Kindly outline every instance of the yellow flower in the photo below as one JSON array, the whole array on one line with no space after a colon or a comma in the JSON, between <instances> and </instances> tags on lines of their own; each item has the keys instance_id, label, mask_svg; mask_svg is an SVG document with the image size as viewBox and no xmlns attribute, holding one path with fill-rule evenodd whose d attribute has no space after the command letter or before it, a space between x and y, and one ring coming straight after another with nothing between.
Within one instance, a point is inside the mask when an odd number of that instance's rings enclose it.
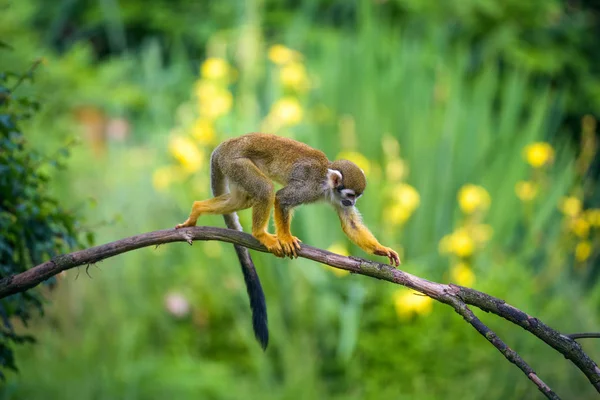
<instances>
[{"instance_id":1,"label":"yellow flower","mask_svg":"<svg viewBox=\"0 0 600 400\"><path fill-rule=\"evenodd\" d=\"M285 125L290 126L297 125L302 121L303 115L303 110L300 104L296 98L290 97L284 97L276 102L272 107L271 112L275 119L279 122Z\"/></svg>"},{"instance_id":2,"label":"yellow flower","mask_svg":"<svg viewBox=\"0 0 600 400\"><path fill-rule=\"evenodd\" d=\"M515 186L515 192L517 196L520 200L524 202L528 202L536 198L538 191L538 187L536 183L529 181L519 181Z\"/></svg>"},{"instance_id":3,"label":"yellow flower","mask_svg":"<svg viewBox=\"0 0 600 400\"><path fill-rule=\"evenodd\" d=\"M562 212L566 215L571 217L575 217L581 212L582 206L582 201L577 198L572 196L568 197L562 199L559 207Z\"/></svg>"},{"instance_id":4,"label":"yellow flower","mask_svg":"<svg viewBox=\"0 0 600 400\"><path fill-rule=\"evenodd\" d=\"M214 142L216 137L214 127L211 121L206 119L201 118L196 120L192 127L191 131L192 137L202 144L209 144Z\"/></svg>"},{"instance_id":5,"label":"yellow flower","mask_svg":"<svg viewBox=\"0 0 600 400\"><path fill-rule=\"evenodd\" d=\"M452 234L452 248L454 253L460 257L467 257L473 254L475 246L472 238L466 231L461 229Z\"/></svg>"},{"instance_id":6,"label":"yellow flower","mask_svg":"<svg viewBox=\"0 0 600 400\"><path fill-rule=\"evenodd\" d=\"M230 92L226 89L211 85L200 85L197 92L199 99L198 108L201 115L209 119L216 119L225 115L230 111L233 104L233 97Z\"/></svg>"},{"instance_id":7,"label":"yellow flower","mask_svg":"<svg viewBox=\"0 0 600 400\"><path fill-rule=\"evenodd\" d=\"M361 168L366 176L368 176L370 172L371 168L371 164L369 160L362 154L358 152L350 151L342 151L337 155L336 159L343 159L351 161L356 164L360 168Z\"/></svg>"},{"instance_id":8,"label":"yellow flower","mask_svg":"<svg viewBox=\"0 0 600 400\"><path fill-rule=\"evenodd\" d=\"M393 224L404 224L418 207L420 202L420 197L415 188L407 184L401 183L392 188L392 193L395 201L388 209L386 214L387 216L387 220Z\"/></svg>"},{"instance_id":9,"label":"yellow flower","mask_svg":"<svg viewBox=\"0 0 600 400\"><path fill-rule=\"evenodd\" d=\"M412 215L411 211L406 208L400 204L396 203L388 207L386 213L386 222L395 225L403 225L410 217Z\"/></svg>"},{"instance_id":10,"label":"yellow flower","mask_svg":"<svg viewBox=\"0 0 600 400\"><path fill-rule=\"evenodd\" d=\"M281 70L279 76L281 82L284 87L290 88L297 91L302 91L308 89L308 79L307 75L306 70L303 64L297 62L293 62L284 66Z\"/></svg>"},{"instance_id":11,"label":"yellow flower","mask_svg":"<svg viewBox=\"0 0 600 400\"><path fill-rule=\"evenodd\" d=\"M461 228L450 234L445 236L440 240L439 247L440 253L445 254L453 253L460 257L468 257L473 254L475 247L475 242L466 230Z\"/></svg>"},{"instance_id":12,"label":"yellow flower","mask_svg":"<svg viewBox=\"0 0 600 400\"><path fill-rule=\"evenodd\" d=\"M204 162L204 157L192 140L186 137L180 136L175 136L170 139L169 145L169 149L171 153L182 165L187 171L192 172L196 171L201 168Z\"/></svg>"},{"instance_id":13,"label":"yellow flower","mask_svg":"<svg viewBox=\"0 0 600 400\"><path fill-rule=\"evenodd\" d=\"M586 219L592 227L600 227L600 209L587 209L585 213L585 217Z\"/></svg>"},{"instance_id":14,"label":"yellow flower","mask_svg":"<svg viewBox=\"0 0 600 400\"><path fill-rule=\"evenodd\" d=\"M213 82L202 80L195 84L195 95L197 96L199 103L199 110L200 114L210 119L215 119L228 113L232 107L233 101L232 94L225 88Z\"/></svg>"},{"instance_id":15,"label":"yellow flower","mask_svg":"<svg viewBox=\"0 0 600 400\"><path fill-rule=\"evenodd\" d=\"M490 207L491 199L489 193L483 187L470 184L466 184L461 188L458 194L458 199L459 205L463 212L467 214L471 214L478 210L486 210Z\"/></svg>"},{"instance_id":16,"label":"yellow flower","mask_svg":"<svg viewBox=\"0 0 600 400\"><path fill-rule=\"evenodd\" d=\"M588 241L581 241L576 245L575 252L575 257L578 262L583 262L587 260L590 256L592 251L592 246L590 242Z\"/></svg>"},{"instance_id":17,"label":"yellow flower","mask_svg":"<svg viewBox=\"0 0 600 400\"><path fill-rule=\"evenodd\" d=\"M393 294L394 307L399 318L405 319L415 314L428 315L432 310L433 301L430 297L416 293L406 289L398 289Z\"/></svg>"},{"instance_id":18,"label":"yellow flower","mask_svg":"<svg viewBox=\"0 0 600 400\"><path fill-rule=\"evenodd\" d=\"M220 90L222 90L221 86L220 86L215 83L210 81L201 80L196 82L195 87L195 94L200 102L209 102L212 98L216 96Z\"/></svg>"},{"instance_id":19,"label":"yellow flower","mask_svg":"<svg viewBox=\"0 0 600 400\"><path fill-rule=\"evenodd\" d=\"M581 238L587 238L589 234L590 226L587 220L583 218L578 217L578 218L573 219L570 224L571 231L577 236Z\"/></svg>"},{"instance_id":20,"label":"yellow flower","mask_svg":"<svg viewBox=\"0 0 600 400\"><path fill-rule=\"evenodd\" d=\"M153 173L152 178L152 183L155 190L161 192L166 192L177 176L176 169L171 166L165 166L157 168Z\"/></svg>"},{"instance_id":21,"label":"yellow flower","mask_svg":"<svg viewBox=\"0 0 600 400\"><path fill-rule=\"evenodd\" d=\"M215 96L208 100L201 101L199 105L200 114L210 119L216 119L222 116L227 114L231 109L233 101L232 95L228 90L222 89L215 93Z\"/></svg>"},{"instance_id":22,"label":"yellow flower","mask_svg":"<svg viewBox=\"0 0 600 400\"><path fill-rule=\"evenodd\" d=\"M347 247L343 243L339 242L335 242L330 246L326 249L330 252L345 256L348 256L349 254ZM348 275L350 273L349 271L336 268L323 264L332 272L337 276L340 277Z\"/></svg>"},{"instance_id":23,"label":"yellow flower","mask_svg":"<svg viewBox=\"0 0 600 400\"><path fill-rule=\"evenodd\" d=\"M475 281L475 275L472 270L467 263L461 262L452 267L450 273L453 281L462 286L471 286Z\"/></svg>"},{"instance_id":24,"label":"yellow flower","mask_svg":"<svg viewBox=\"0 0 600 400\"><path fill-rule=\"evenodd\" d=\"M301 58L301 54L296 51L279 44L271 46L268 52L268 58L274 63L279 65L283 65L297 60Z\"/></svg>"},{"instance_id":25,"label":"yellow flower","mask_svg":"<svg viewBox=\"0 0 600 400\"><path fill-rule=\"evenodd\" d=\"M220 80L225 78L229 75L230 71L230 67L226 60L219 58L209 58L201 65L201 74L203 78L214 80Z\"/></svg>"},{"instance_id":26,"label":"yellow flower","mask_svg":"<svg viewBox=\"0 0 600 400\"><path fill-rule=\"evenodd\" d=\"M394 191L396 197L401 205L405 208L412 212L418 208L420 201L420 196L415 188L407 184L402 183L397 186Z\"/></svg>"},{"instance_id":27,"label":"yellow flower","mask_svg":"<svg viewBox=\"0 0 600 400\"><path fill-rule=\"evenodd\" d=\"M552 162L554 157L554 150L548 143L544 142L537 142L529 145L525 147L525 158L530 165L535 168L539 168Z\"/></svg>"},{"instance_id":28,"label":"yellow flower","mask_svg":"<svg viewBox=\"0 0 600 400\"><path fill-rule=\"evenodd\" d=\"M390 182L394 182L402 180L406 176L408 172L408 168L406 164L403 160L399 158L395 158L389 162L386 166L386 174Z\"/></svg>"}]
</instances>

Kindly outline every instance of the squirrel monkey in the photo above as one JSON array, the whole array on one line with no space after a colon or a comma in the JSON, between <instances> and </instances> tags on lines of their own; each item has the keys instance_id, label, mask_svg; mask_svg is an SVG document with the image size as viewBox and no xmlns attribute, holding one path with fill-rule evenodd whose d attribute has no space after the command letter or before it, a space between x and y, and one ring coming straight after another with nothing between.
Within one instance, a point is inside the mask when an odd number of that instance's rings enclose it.
<instances>
[{"instance_id":1,"label":"squirrel monkey","mask_svg":"<svg viewBox=\"0 0 600 400\"><path fill-rule=\"evenodd\" d=\"M271 252L279 257L296 257L301 241L291 234L290 228L292 209L301 204L325 200L332 204L340 219L343 232L357 245L369 253L388 257L391 264L398 266L400 262L398 254L393 250L380 244L368 229L362 224L360 215L354 206L366 187L366 180L363 171L352 162L345 160L330 162L324 153L294 140L269 134L252 133L222 142L211 154L211 185L214 198L202 201L195 201L188 219L175 228L195 226L199 217L204 214L223 214L227 228L242 230L235 211L252 207L252 234ZM257 273L247 248L234 245L241 264L253 314L253 326L256 337L264 349L268 342L267 316L264 295ZM271 211L274 206L275 235L266 232ZM273 181L282 184L283 188L274 193Z\"/></svg>"}]
</instances>

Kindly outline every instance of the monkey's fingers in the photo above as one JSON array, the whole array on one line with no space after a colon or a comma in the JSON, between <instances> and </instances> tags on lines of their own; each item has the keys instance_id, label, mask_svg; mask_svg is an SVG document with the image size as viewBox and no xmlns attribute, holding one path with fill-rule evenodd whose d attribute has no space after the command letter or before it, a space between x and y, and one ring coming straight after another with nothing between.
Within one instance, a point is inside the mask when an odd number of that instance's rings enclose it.
<instances>
[{"instance_id":1,"label":"monkey's fingers","mask_svg":"<svg viewBox=\"0 0 600 400\"><path fill-rule=\"evenodd\" d=\"M395 251L390 248L384 247L374 251L374 254L388 257L390 264L394 266L399 266L400 264L400 260L398 255Z\"/></svg>"},{"instance_id":2,"label":"monkey's fingers","mask_svg":"<svg viewBox=\"0 0 600 400\"><path fill-rule=\"evenodd\" d=\"M293 259L298 257L297 252L300 248L299 241L296 237L290 235L289 237L282 236L278 237L279 242L281 245L286 256L288 256Z\"/></svg>"},{"instance_id":3,"label":"monkey's fingers","mask_svg":"<svg viewBox=\"0 0 600 400\"><path fill-rule=\"evenodd\" d=\"M295 259L296 258L298 257L297 252L297 251L301 249L301 244L300 246L301 240L294 236L292 236L291 239L290 247L294 254Z\"/></svg>"},{"instance_id":4,"label":"monkey's fingers","mask_svg":"<svg viewBox=\"0 0 600 400\"><path fill-rule=\"evenodd\" d=\"M275 235L265 233L258 236L254 235L267 249L271 253L278 257L285 257L286 255L280 243Z\"/></svg>"},{"instance_id":5,"label":"monkey's fingers","mask_svg":"<svg viewBox=\"0 0 600 400\"><path fill-rule=\"evenodd\" d=\"M286 244L285 244L284 248L285 254L291 258L292 259L297 258L297 255L296 250L293 244L288 244L290 243Z\"/></svg>"},{"instance_id":6,"label":"monkey's fingers","mask_svg":"<svg viewBox=\"0 0 600 400\"><path fill-rule=\"evenodd\" d=\"M273 247L268 249L271 253L278 257L283 258L286 256L285 250L280 247Z\"/></svg>"},{"instance_id":7,"label":"monkey's fingers","mask_svg":"<svg viewBox=\"0 0 600 400\"><path fill-rule=\"evenodd\" d=\"M295 242L292 242L292 243L287 246L289 246L288 250L290 255L290 258L295 259L293 258L298 258L297 251L296 252Z\"/></svg>"},{"instance_id":8,"label":"monkey's fingers","mask_svg":"<svg viewBox=\"0 0 600 400\"><path fill-rule=\"evenodd\" d=\"M269 251L278 257L283 258L286 256L286 252L284 248L279 244L281 243L277 243L271 247L269 247Z\"/></svg>"},{"instance_id":9,"label":"monkey's fingers","mask_svg":"<svg viewBox=\"0 0 600 400\"><path fill-rule=\"evenodd\" d=\"M399 266L401 262L400 261L398 254L395 251L391 250L388 256L388 257L390 261L390 264L395 266Z\"/></svg>"},{"instance_id":10,"label":"monkey's fingers","mask_svg":"<svg viewBox=\"0 0 600 400\"><path fill-rule=\"evenodd\" d=\"M296 237L294 235L293 238L293 242L296 249L296 250L300 250L301 246L300 244L302 241Z\"/></svg>"}]
</instances>

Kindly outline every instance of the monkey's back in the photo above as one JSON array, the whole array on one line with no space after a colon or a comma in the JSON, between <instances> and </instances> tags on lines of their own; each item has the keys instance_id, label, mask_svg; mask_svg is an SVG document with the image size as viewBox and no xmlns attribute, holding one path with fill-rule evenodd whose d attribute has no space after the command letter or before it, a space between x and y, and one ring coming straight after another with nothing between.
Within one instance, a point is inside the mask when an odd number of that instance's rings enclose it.
<instances>
[{"instance_id":1,"label":"monkey's back","mask_svg":"<svg viewBox=\"0 0 600 400\"><path fill-rule=\"evenodd\" d=\"M327 172L329 161L324 153L305 144L291 139L270 134L258 133L251 133L222 142L214 151L219 158L219 163L226 162L221 155L238 158L248 158L267 176L273 180L284 185L288 183L293 171L300 166L312 169L311 173L325 177Z\"/></svg>"}]
</instances>

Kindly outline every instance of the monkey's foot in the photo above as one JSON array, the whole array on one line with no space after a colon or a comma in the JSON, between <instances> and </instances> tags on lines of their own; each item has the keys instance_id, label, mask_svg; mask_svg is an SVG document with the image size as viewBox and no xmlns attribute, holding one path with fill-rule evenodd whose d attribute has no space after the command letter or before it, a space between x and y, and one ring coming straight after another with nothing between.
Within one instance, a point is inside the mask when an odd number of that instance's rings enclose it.
<instances>
[{"instance_id":1,"label":"monkey's foot","mask_svg":"<svg viewBox=\"0 0 600 400\"><path fill-rule=\"evenodd\" d=\"M180 228L196 226L196 221L195 220L193 221L188 218L186 221L180 224L176 225L175 229L180 229Z\"/></svg>"},{"instance_id":2,"label":"monkey's foot","mask_svg":"<svg viewBox=\"0 0 600 400\"><path fill-rule=\"evenodd\" d=\"M285 256L289 256L291 258L298 258L297 250L300 250L300 245L301 241L297 237L290 235L282 235L280 234L277 238L282 248L283 252Z\"/></svg>"},{"instance_id":3,"label":"monkey's foot","mask_svg":"<svg viewBox=\"0 0 600 400\"><path fill-rule=\"evenodd\" d=\"M386 247L382 247L375 250L374 254L388 257L389 259L390 264L394 266L399 266L401 262L400 261L398 253L391 249L391 248Z\"/></svg>"},{"instance_id":4,"label":"monkey's foot","mask_svg":"<svg viewBox=\"0 0 600 400\"><path fill-rule=\"evenodd\" d=\"M285 255L281 246L276 236L265 232L258 234L253 234L254 237L259 240L259 242L265 246L268 250L268 251L272 253L278 257L284 257Z\"/></svg>"}]
</instances>

